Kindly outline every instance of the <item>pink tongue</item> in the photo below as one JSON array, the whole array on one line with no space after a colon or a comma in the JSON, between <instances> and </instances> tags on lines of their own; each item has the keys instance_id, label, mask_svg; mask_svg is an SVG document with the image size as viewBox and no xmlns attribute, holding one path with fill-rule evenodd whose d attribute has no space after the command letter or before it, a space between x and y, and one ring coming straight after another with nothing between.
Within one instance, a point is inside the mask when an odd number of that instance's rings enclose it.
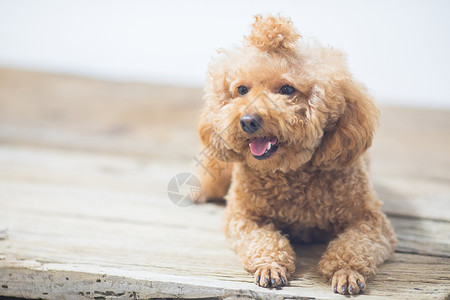
<instances>
[{"instance_id":1,"label":"pink tongue","mask_svg":"<svg viewBox=\"0 0 450 300\"><path fill-rule=\"evenodd\" d=\"M250 146L251 153L255 156L260 156L264 154L267 149L269 142L273 145L275 145L278 141L279 140L275 137L266 137L262 138L256 138L251 141Z\"/></svg>"}]
</instances>

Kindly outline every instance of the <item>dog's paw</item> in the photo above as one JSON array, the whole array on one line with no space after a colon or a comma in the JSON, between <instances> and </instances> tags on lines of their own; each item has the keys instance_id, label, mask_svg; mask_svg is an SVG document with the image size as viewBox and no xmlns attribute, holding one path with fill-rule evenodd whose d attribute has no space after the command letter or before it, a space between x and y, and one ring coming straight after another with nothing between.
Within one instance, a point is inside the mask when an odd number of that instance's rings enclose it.
<instances>
[{"instance_id":1,"label":"dog's paw","mask_svg":"<svg viewBox=\"0 0 450 300\"><path fill-rule=\"evenodd\" d=\"M347 269L343 269L334 273L332 280L332 288L334 293L345 294L357 294L365 291L366 286L364 276L357 272L352 270Z\"/></svg>"},{"instance_id":2,"label":"dog's paw","mask_svg":"<svg viewBox=\"0 0 450 300\"><path fill-rule=\"evenodd\" d=\"M255 283L259 286L269 288L269 287L278 288L286 285L288 281L287 282L286 269L280 266L276 263L271 264L267 264L260 267L256 269L255 276Z\"/></svg>"}]
</instances>

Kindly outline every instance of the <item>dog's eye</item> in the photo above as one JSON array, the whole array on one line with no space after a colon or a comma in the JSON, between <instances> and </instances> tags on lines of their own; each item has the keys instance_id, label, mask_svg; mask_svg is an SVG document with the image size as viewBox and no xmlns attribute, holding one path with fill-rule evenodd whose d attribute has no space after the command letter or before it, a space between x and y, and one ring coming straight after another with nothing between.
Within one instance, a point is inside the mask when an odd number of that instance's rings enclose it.
<instances>
[{"instance_id":1,"label":"dog's eye","mask_svg":"<svg viewBox=\"0 0 450 300\"><path fill-rule=\"evenodd\" d=\"M248 93L249 91L247 87L246 86L242 86L242 85L238 87L238 92L240 95L244 95Z\"/></svg>"},{"instance_id":2,"label":"dog's eye","mask_svg":"<svg viewBox=\"0 0 450 300\"><path fill-rule=\"evenodd\" d=\"M296 91L297 90L293 87L289 85L285 85L280 88L279 93L283 95L291 95L295 93Z\"/></svg>"}]
</instances>

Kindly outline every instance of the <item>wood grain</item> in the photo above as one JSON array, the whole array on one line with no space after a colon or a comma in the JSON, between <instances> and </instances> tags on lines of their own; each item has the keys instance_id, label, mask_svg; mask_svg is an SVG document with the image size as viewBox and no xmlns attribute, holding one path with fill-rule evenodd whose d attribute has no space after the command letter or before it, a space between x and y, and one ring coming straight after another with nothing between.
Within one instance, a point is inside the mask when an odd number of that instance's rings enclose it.
<instances>
[{"instance_id":1,"label":"wood grain","mask_svg":"<svg viewBox=\"0 0 450 300\"><path fill-rule=\"evenodd\" d=\"M280 290L267 290L253 285L251 276L242 269L238 258L229 248L222 232L223 206L212 204L184 207L175 206L167 197L167 184L174 175L183 172L193 172L195 165L193 158L201 150L195 134L195 122L201 102L201 91L196 89L101 81L66 76L0 69L0 295L32 298L57 299L113 299L182 298L341 299L317 273L316 265L327 245L296 245L297 270L289 286ZM376 279L370 282L366 294L357 297L363 299L448 299L450 292L450 152L449 144L450 112L385 107L372 155L372 174L377 191L395 228L399 241L395 255L379 269Z\"/></svg>"}]
</instances>

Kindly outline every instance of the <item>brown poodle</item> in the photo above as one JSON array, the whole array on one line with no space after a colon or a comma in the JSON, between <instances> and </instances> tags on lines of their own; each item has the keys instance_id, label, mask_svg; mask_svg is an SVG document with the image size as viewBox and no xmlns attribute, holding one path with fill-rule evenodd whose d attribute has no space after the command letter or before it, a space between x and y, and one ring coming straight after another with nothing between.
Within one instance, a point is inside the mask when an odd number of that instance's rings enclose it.
<instances>
[{"instance_id":1,"label":"brown poodle","mask_svg":"<svg viewBox=\"0 0 450 300\"><path fill-rule=\"evenodd\" d=\"M203 153L208 160L202 177L203 189L202 201L224 198L228 201L225 212L225 232L233 248L241 258L244 268L253 274L257 285L265 287L277 287L287 284L287 279L294 273L296 257L289 240L312 241L332 240L318 265L319 272L330 280L334 292L344 294L356 294L365 290L367 280L375 276L377 268L394 250L396 241L392 226L380 209L382 203L375 197L368 175L368 168L362 154L370 147L379 113L365 87L352 78L342 53L334 49L304 42L288 19L277 16L257 17L250 35L246 37L244 45L231 50L222 50L218 58L210 64L204 97L206 104L199 121L199 134L205 149Z\"/></svg>"}]
</instances>

